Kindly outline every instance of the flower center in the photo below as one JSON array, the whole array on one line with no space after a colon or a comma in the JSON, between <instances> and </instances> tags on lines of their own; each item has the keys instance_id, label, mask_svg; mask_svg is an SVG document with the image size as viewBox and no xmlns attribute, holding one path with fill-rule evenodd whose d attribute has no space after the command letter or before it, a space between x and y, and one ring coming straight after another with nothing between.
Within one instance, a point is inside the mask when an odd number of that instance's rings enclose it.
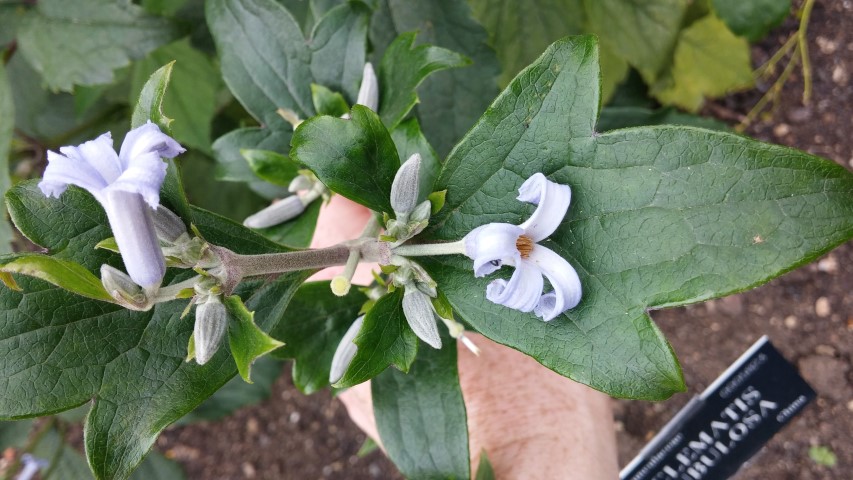
<instances>
[{"instance_id":1,"label":"flower center","mask_svg":"<svg viewBox=\"0 0 853 480\"><path fill-rule=\"evenodd\" d=\"M528 258L533 249L535 243L532 239L525 235L520 235L516 242L516 246L522 258Z\"/></svg>"}]
</instances>

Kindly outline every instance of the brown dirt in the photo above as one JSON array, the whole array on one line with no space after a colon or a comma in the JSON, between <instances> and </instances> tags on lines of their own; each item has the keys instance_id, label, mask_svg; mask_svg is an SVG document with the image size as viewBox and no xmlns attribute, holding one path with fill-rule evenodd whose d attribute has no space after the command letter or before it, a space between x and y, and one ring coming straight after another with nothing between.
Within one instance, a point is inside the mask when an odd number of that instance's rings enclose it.
<instances>
[{"instance_id":1,"label":"brown dirt","mask_svg":"<svg viewBox=\"0 0 853 480\"><path fill-rule=\"evenodd\" d=\"M620 462L623 466L692 395L700 392L758 338L766 333L818 392L818 399L767 445L737 476L738 480L773 479L846 479L853 468L853 451L850 434L853 429L853 340L853 282L846 267L853 262L853 245L844 245L820 260L750 292L694 306L657 312L653 315L680 357L689 391L662 403L617 401L615 424L619 434ZM272 398L258 406L247 408L220 422L169 429L161 438L157 447L182 463L190 479L247 479L318 478L341 479L399 478L392 464L377 451L360 460L355 455L365 436L350 422L342 405L325 392L307 398L297 393L287 373L276 384ZM809 44L814 70L813 100L808 107L801 103L802 79L798 74L788 84L772 116L751 127L746 133L763 140L793 146L853 168L853 36L853 0L820 0L815 4L809 31ZM754 49L756 64L762 63L797 27L792 18ZM758 92L726 98L707 111L745 113L758 98ZM839 458L834 469L818 465L807 456L810 446L828 446Z\"/></svg>"}]
</instances>

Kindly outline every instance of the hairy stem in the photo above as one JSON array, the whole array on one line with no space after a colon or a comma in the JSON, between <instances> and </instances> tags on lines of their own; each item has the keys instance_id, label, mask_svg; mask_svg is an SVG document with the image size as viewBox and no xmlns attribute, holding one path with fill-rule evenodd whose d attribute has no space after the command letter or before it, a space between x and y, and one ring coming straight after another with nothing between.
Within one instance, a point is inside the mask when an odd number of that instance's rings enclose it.
<instances>
[{"instance_id":1,"label":"hairy stem","mask_svg":"<svg viewBox=\"0 0 853 480\"><path fill-rule=\"evenodd\" d=\"M455 242L431 244L426 244L402 245L394 248L393 251L394 254L406 257L419 256L431 256L442 255L465 254L465 247L464 240L460 240Z\"/></svg>"}]
</instances>

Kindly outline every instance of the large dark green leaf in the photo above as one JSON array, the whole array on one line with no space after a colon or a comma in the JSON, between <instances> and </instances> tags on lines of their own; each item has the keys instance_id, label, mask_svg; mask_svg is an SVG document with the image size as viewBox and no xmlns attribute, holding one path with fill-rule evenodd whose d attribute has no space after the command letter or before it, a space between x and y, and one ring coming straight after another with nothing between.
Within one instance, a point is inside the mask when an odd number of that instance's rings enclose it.
<instances>
[{"instance_id":1,"label":"large dark green leaf","mask_svg":"<svg viewBox=\"0 0 853 480\"><path fill-rule=\"evenodd\" d=\"M311 33L309 44L311 51L311 60L310 69L314 83L324 86L332 90L344 92L352 104L356 100L364 66L368 24L370 9L360 1L351 1L332 9L322 17Z\"/></svg>"},{"instance_id":2,"label":"large dark green leaf","mask_svg":"<svg viewBox=\"0 0 853 480\"><path fill-rule=\"evenodd\" d=\"M314 114L310 89L312 81L309 66L311 55L298 24L284 7L273 0L211 0L206 3L206 14L208 25L216 42L220 57L223 78L234 95L255 118L267 127L285 129L284 122L276 112L280 108L286 108L294 111L304 119ZM254 145L247 145L246 148L261 148Z\"/></svg>"},{"instance_id":3,"label":"large dark green leaf","mask_svg":"<svg viewBox=\"0 0 853 480\"><path fill-rule=\"evenodd\" d=\"M394 128L419 101L415 89L432 73L444 69L467 66L471 61L459 54L439 47L426 45L414 46L416 31L399 35L385 50L380 67L379 76L380 93L379 112L383 122L389 128Z\"/></svg>"},{"instance_id":4,"label":"large dark green leaf","mask_svg":"<svg viewBox=\"0 0 853 480\"><path fill-rule=\"evenodd\" d=\"M670 62L684 16L691 1L687 0L583 0L587 13L589 31L598 34L606 46L641 72L648 83L654 81L658 75Z\"/></svg>"},{"instance_id":5,"label":"large dark green leaf","mask_svg":"<svg viewBox=\"0 0 853 480\"><path fill-rule=\"evenodd\" d=\"M757 41L764 37L770 29L778 25L789 15L791 7L791 0L754 0L750 1L734 0L712 0L712 6L719 16L733 32L752 41Z\"/></svg>"},{"instance_id":6,"label":"large dark green leaf","mask_svg":"<svg viewBox=\"0 0 853 480\"><path fill-rule=\"evenodd\" d=\"M519 75L447 160L436 188L448 188L447 203L434 236L456 240L480 224L493 221L519 224L533 208L514 199L518 185L536 171L573 188L573 204L565 221L545 245L567 259L579 272L584 291L580 305L550 323L491 303L483 297L489 278L473 279L470 260L457 257L423 261L462 318L491 339L521 350L557 372L615 396L658 399L684 388L680 369L669 346L647 314L648 309L687 304L751 288L819 255L853 236L853 176L838 165L801 152L759 143L736 135L686 127L647 127L592 134L598 103L595 41L588 36L557 41L538 61Z\"/></svg>"},{"instance_id":7,"label":"large dark green leaf","mask_svg":"<svg viewBox=\"0 0 853 480\"><path fill-rule=\"evenodd\" d=\"M94 85L111 83L114 79L113 70L129 65L131 60L142 57L148 52L174 39L178 33L177 29L167 20L145 14L142 8L127 2L115 2L111 0L40 0L35 9L26 16L18 32L18 39L21 51L33 67L42 74L49 88L53 90L71 91L74 85Z\"/></svg>"},{"instance_id":8,"label":"large dark green leaf","mask_svg":"<svg viewBox=\"0 0 853 480\"><path fill-rule=\"evenodd\" d=\"M340 388L346 388L367 381L385 370L390 364L407 373L417 354L418 348L418 339L409 326L402 309L402 289L379 299L365 316L364 323L353 342L358 346L358 350L345 374L334 386Z\"/></svg>"},{"instance_id":9,"label":"large dark green leaf","mask_svg":"<svg viewBox=\"0 0 853 480\"><path fill-rule=\"evenodd\" d=\"M464 55L473 61L472 66L438 73L425 80L418 90L420 100L417 115L428 139L442 158L458 142L485 110L498 93L497 80L500 70L496 55L488 44L487 32L471 16L470 8L464 0L437 0L413 2L406 0L378 0L376 12L372 18L370 35L375 48L376 58L380 58L386 47L401 33L417 31L420 42L444 48Z\"/></svg>"},{"instance_id":10,"label":"large dark green leaf","mask_svg":"<svg viewBox=\"0 0 853 480\"><path fill-rule=\"evenodd\" d=\"M35 279L16 277L23 291L0 290L0 415L4 418L30 417L69 409L94 398L94 407L87 418L86 441L90 464L99 478L124 478L139 463L162 429L198 405L237 372L233 361L225 348L203 367L185 362L186 344L193 328L193 317L179 318L185 302L176 301L159 305L149 312L131 312L108 303L87 300ZM72 187L58 199L45 199L32 181L16 186L7 196L11 212L23 233L59 257L74 260L93 270L108 260L116 264L117 256L92 247L110 234L102 211L87 193ZM208 240L242 253L259 253L282 250L280 246L236 224L202 210L195 210L191 220ZM279 319L303 275L284 275L270 285L248 284L240 290L260 327L269 330Z\"/></svg>"},{"instance_id":11,"label":"large dark green leaf","mask_svg":"<svg viewBox=\"0 0 853 480\"><path fill-rule=\"evenodd\" d=\"M377 212L392 212L390 201L391 186L400 162L394 142L377 115L368 108L356 104L352 109L352 118L348 120L326 116L318 116L304 122L297 128L292 140L291 158L309 167L325 185L334 191Z\"/></svg>"},{"instance_id":12,"label":"large dark green leaf","mask_svg":"<svg viewBox=\"0 0 853 480\"><path fill-rule=\"evenodd\" d=\"M275 337L287 342L285 346L272 354L278 358L294 358L293 373L293 382L302 392L309 394L317 391L329 385L329 376L332 359L340 341L352 323L356 320L360 308L367 299L357 288L352 288L346 296L338 297L333 294L328 281L306 283L301 286L288 306L281 321L271 333Z\"/></svg>"},{"instance_id":13,"label":"large dark green leaf","mask_svg":"<svg viewBox=\"0 0 853 480\"><path fill-rule=\"evenodd\" d=\"M435 349L422 345L418 356L407 374L394 369L388 369L372 381L372 399L378 431L389 456L408 479L441 478L470 479L470 467L466 410L458 378L456 342L445 334L443 349Z\"/></svg>"}]
</instances>

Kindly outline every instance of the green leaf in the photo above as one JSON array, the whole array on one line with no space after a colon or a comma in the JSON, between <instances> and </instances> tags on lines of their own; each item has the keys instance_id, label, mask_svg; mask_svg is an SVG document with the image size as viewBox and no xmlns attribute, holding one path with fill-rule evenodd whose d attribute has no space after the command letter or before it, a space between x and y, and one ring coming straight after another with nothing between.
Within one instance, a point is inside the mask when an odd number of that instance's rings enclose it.
<instances>
[{"instance_id":1,"label":"green leaf","mask_svg":"<svg viewBox=\"0 0 853 480\"><path fill-rule=\"evenodd\" d=\"M313 84L311 86L313 104L316 111L321 115L326 115L339 117L349 113L349 106L343 96L339 93L331 90L321 85Z\"/></svg>"},{"instance_id":2,"label":"green leaf","mask_svg":"<svg viewBox=\"0 0 853 480\"><path fill-rule=\"evenodd\" d=\"M647 82L652 82L669 64L675 46L682 21L690 0L644 0L639 2L632 0L583 0L586 8L588 22L588 30L599 35L603 44L610 50L639 70Z\"/></svg>"},{"instance_id":3,"label":"green leaf","mask_svg":"<svg viewBox=\"0 0 853 480\"><path fill-rule=\"evenodd\" d=\"M254 312L248 311L240 296L228 296L224 302L231 317L229 324L228 335L230 348L240 374L245 382L252 383L251 376L251 366L259 358L284 345L284 343L272 338L257 326L254 320Z\"/></svg>"},{"instance_id":4,"label":"green leaf","mask_svg":"<svg viewBox=\"0 0 853 480\"><path fill-rule=\"evenodd\" d=\"M321 17L311 33L309 42L311 53L310 70L313 82L333 90L344 92L353 104L356 100L364 66L370 8L360 1L350 1L331 9ZM318 110L317 114L326 114Z\"/></svg>"},{"instance_id":5,"label":"green leaf","mask_svg":"<svg viewBox=\"0 0 853 480\"><path fill-rule=\"evenodd\" d=\"M234 377L222 387L195 409L180 419L177 424L186 424L204 421L213 421L222 419L244 407L257 404L270 397L273 384L280 376L282 371L282 366L281 362L270 357L261 357L252 367L253 383L249 384L245 382L239 377Z\"/></svg>"},{"instance_id":6,"label":"green leaf","mask_svg":"<svg viewBox=\"0 0 853 480\"><path fill-rule=\"evenodd\" d=\"M113 299L103 286L101 280L80 264L70 261L39 254L17 254L4 259L0 258L0 271L8 273L16 273L42 279L66 290L91 299L112 303Z\"/></svg>"},{"instance_id":7,"label":"green leaf","mask_svg":"<svg viewBox=\"0 0 853 480\"><path fill-rule=\"evenodd\" d=\"M165 115L163 109L163 105L166 91L168 87L175 61L171 61L151 74L146 82L140 90L138 98L135 103L131 121L131 128L137 128L148 122L149 120L156 124L167 133L171 132L171 124L173 120Z\"/></svg>"},{"instance_id":8,"label":"green leaf","mask_svg":"<svg viewBox=\"0 0 853 480\"><path fill-rule=\"evenodd\" d=\"M747 2L739 0L712 0L712 5L716 13L735 34L746 38L752 42L760 40L773 28L777 26L789 15L791 7L791 0L755 0Z\"/></svg>"},{"instance_id":9,"label":"green leaf","mask_svg":"<svg viewBox=\"0 0 853 480\"><path fill-rule=\"evenodd\" d=\"M816 445L810 447L808 453L809 457L817 464L826 467L833 468L837 463L837 457L833 451L829 447L825 446Z\"/></svg>"},{"instance_id":10,"label":"green leaf","mask_svg":"<svg viewBox=\"0 0 853 480\"><path fill-rule=\"evenodd\" d=\"M281 152L288 152L290 147L291 132L279 129L250 127L235 130L217 139L213 144L214 154L217 160L217 179L225 181L240 182L247 182L258 193L268 199L280 197L287 194L287 189L261 180L255 175L241 153L242 150L253 149Z\"/></svg>"},{"instance_id":11,"label":"green leaf","mask_svg":"<svg viewBox=\"0 0 853 480\"><path fill-rule=\"evenodd\" d=\"M12 136L14 129L15 108L5 66L0 63L0 118L4 119L0 124L0 192L5 193L11 185L9 174L9 156ZM5 206L0 206L0 254L12 252L11 243L13 236L11 227L5 218L6 211Z\"/></svg>"},{"instance_id":12,"label":"green leaf","mask_svg":"<svg viewBox=\"0 0 853 480\"><path fill-rule=\"evenodd\" d=\"M690 126L723 131L730 131L729 126L724 122L713 118L683 113L671 107L660 108L655 110L643 107L632 107L603 107L597 126L597 129L601 132L625 128L652 125L662 125L666 124Z\"/></svg>"},{"instance_id":13,"label":"green leaf","mask_svg":"<svg viewBox=\"0 0 853 480\"><path fill-rule=\"evenodd\" d=\"M515 199L517 186L537 171L573 189L573 202L565 221L544 245L567 259L577 269L584 291L580 305L550 322L485 301L485 286L494 278L474 279L469 259L447 257L423 260L423 265L441 286L457 315L489 338L522 351L558 373L618 397L660 399L684 388L680 368L669 345L647 314L647 310L697 302L751 288L816 257L853 236L853 175L838 165L801 152L759 143L736 135L686 127L648 127L593 134L597 106L595 41L590 36L559 40L539 60L518 76L446 161L436 188L448 188L446 207L437 215L438 225L426 234L454 241L485 222L521 223L533 209Z\"/></svg>"},{"instance_id":14,"label":"green leaf","mask_svg":"<svg viewBox=\"0 0 853 480\"><path fill-rule=\"evenodd\" d=\"M423 201L433 192L432 188L441 168L441 164L437 155L422 133L416 118L412 118L401 123L391 131L391 136L397 148L399 158L405 161L412 155L416 153L421 154L421 161L419 191L419 201Z\"/></svg>"},{"instance_id":15,"label":"green leaf","mask_svg":"<svg viewBox=\"0 0 853 480\"><path fill-rule=\"evenodd\" d=\"M281 130L290 128L275 111L280 108L286 108L294 111L303 118L311 117L314 112L311 100L310 85L313 81L309 67L311 55L298 24L284 7L273 0L211 0L206 3L206 18L219 53L223 78L233 94L253 117L266 127ZM264 148L254 145L245 145L240 148Z\"/></svg>"},{"instance_id":16,"label":"green leaf","mask_svg":"<svg viewBox=\"0 0 853 480\"><path fill-rule=\"evenodd\" d=\"M40 0L35 9L24 18L18 32L18 39L21 52L35 69L41 74L50 89L55 90L71 91L74 85L94 85L111 83L114 78L113 70L129 65L131 60L140 58L150 51L176 38L178 31L169 21L145 14L142 8L127 2L116 2L109 0Z\"/></svg>"},{"instance_id":17,"label":"green leaf","mask_svg":"<svg viewBox=\"0 0 853 480\"><path fill-rule=\"evenodd\" d=\"M282 186L287 187L290 183L298 174L300 166L285 155L273 151L253 149L245 149L240 152L247 162L254 173L258 177L270 183Z\"/></svg>"},{"instance_id":18,"label":"green leaf","mask_svg":"<svg viewBox=\"0 0 853 480\"><path fill-rule=\"evenodd\" d=\"M24 447L35 423L34 419L26 419L16 421L0 422L0 447L4 448L20 448Z\"/></svg>"},{"instance_id":19,"label":"green leaf","mask_svg":"<svg viewBox=\"0 0 853 480\"><path fill-rule=\"evenodd\" d=\"M419 41L462 54L474 62L470 67L441 72L426 79L418 89L420 104L417 115L426 136L441 157L445 156L474 124L499 92L496 79L500 72L500 66L495 53L488 44L487 32L471 16L471 11L464 0L437 0L413 2L405 0L377 0L375 12L371 19L370 38L375 50L375 58L381 58L382 53L400 33L419 31Z\"/></svg>"},{"instance_id":20,"label":"green leaf","mask_svg":"<svg viewBox=\"0 0 853 480\"><path fill-rule=\"evenodd\" d=\"M165 109L176 121L171 127L171 135L182 144L209 152L211 144L211 123L217 107L217 97L222 86L218 70L207 56L190 45L189 39L186 38L151 52L143 59L134 64L131 83L131 99L140 91L151 73L167 63L174 62L171 73L170 92L163 103Z\"/></svg>"},{"instance_id":21,"label":"green leaf","mask_svg":"<svg viewBox=\"0 0 853 480\"><path fill-rule=\"evenodd\" d=\"M323 202L318 200L308 205L302 213L295 219L267 228L256 230L266 237L282 245L293 248L308 248L312 241Z\"/></svg>"},{"instance_id":22,"label":"green leaf","mask_svg":"<svg viewBox=\"0 0 853 480\"><path fill-rule=\"evenodd\" d=\"M276 351L273 355L279 358L291 358L295 360L293 367L293 382L304 394L311 394L328 386L331 362L338 345L349 327L358 318L360 306L368 299L356 288L352 288L346 296L338 297L333 294L328 281L306 283L300 287L288 307L282 320L270 334L289 342L286 346Z\"/></svg>"},{"instance_id":23,"label":"green leaf","mask_svg":"<svg viewBox=\"0 0 853 480\"><path fill-rule=\"evenodd\" d=\"M309 167L326 186L338 193L377 212L393 212L390 203L390 193L393 180L400 163L396 148L388 132L377 115L368 108L360 105L353 105L350 120L326 116L318 116L303 122L297 129L292 138L291 158Z\"/></svg>"},{"instance_id":24,"label":"green leaf","mask_svg":"<svg viewBox=\"0 0 853 480\"><path fill-rule=\"evenodd\" d=\"M241 222L248 216L268 205L269 201L253 192L247 183L227 182L222 182L215 179L216 162L197 151L192 150L182 155L179 160L181 168L183 183L189 201L194 205L235 220Z\"/></svg>"},{"instance_id":25,"label":"green leaf","mask_svg":"<svg viewBox=\"0 0 853 480\"><path fill-rule=\"evenodd\" d=\"M719 97L732 91L752 86L753 80L749 46L745 39L737 37L728 30L724 23L711 14L693 24L681 33L670 74L671 78L665 77L652 88L652 94L663 103L676 105L694 112L701 107L706 97Z\"/></svg>"},{"instance_id":26,"label":"green leaf","mask_svg":"<svg viewBox=\"0 0 853 480\"><path fill-rule=\"evenodd\" d=\"M481 450L480 455L480 459L476 473L475 480L495 480L496 478L493 468L485 450Z\"/></svg>"},{"instance_id":27,"label":"green leaf","mask_svg":"<svg viewBox=\"0 0 853 480\"><path fill-rule=\"evenodd\" d=\"M354 341L358 348L357 352L344 376L334 386L338 388L347 388L371 379L385 370L389 365L393 365L404 372L408 372L417 354L418 348L418 339L409 326L402 309L402 289L381 297L366 315L362 327Z\"/></svg>"},{"instance_id":28,"label":"green leaf","mask_svg":"<svg viewBox=\"0 0 853 480\"><path fill-rule=\"evenodd\" d=\"M457 370L457 351L455 342L445 334L445 347L441 349L422 348L407 375L395 369L388 369L371 381L374 413L379 434L388 455L407 478L443 478L470 479L470 468L466 411Z\"/></svg>"},{"instance_id":29,"label":"green leaf","mask_svg":"<svg viewBox=\"0 0 853 480\"><path fill-rule=\"evenodd\" d=\"M415 90L427 76L436 71L469 65L471 61L462 55L443 48L427 45L413 46L417 32L409 32L399 36L388 46L382 58L378 78L380 89L379 114L384 124L393 129L419 101Z\"/></svg>"},{"instance_id":30,"label":"green leaf","mask_svg":"<svg viewBox=\"0 0 853 480\"><path fill-rule=\"evenodd\" d=\"M15 277L23 292L0 289L0 418L19 418L49 414L75 407L94 399L94 406L86 419L85 441L90 463L98 478L126 478L151 447L160 431L199 405L237 372L234 361L227 353L216 356L204 366L184 362L187 341L193 330L193 317L180 318L186 301L159 304L149 312L132 312L107 303L85 299L33 278ZM8 206L22 233L59 258L72 260L94 270L104 263L116 264L120 259L109 252L92 248L97 242L110 236L104 213L89 193L71 187L58 199L46 199L32 180L18 185L7 194ZM235 223L196 208L191 219L207 240L244 254L284 251L283 247ZM288 301L305 274L286 274L266 286L258 282L245 283L238 288L262 329L269 329L279 320Z\"/></svg>"}]
</instances>

